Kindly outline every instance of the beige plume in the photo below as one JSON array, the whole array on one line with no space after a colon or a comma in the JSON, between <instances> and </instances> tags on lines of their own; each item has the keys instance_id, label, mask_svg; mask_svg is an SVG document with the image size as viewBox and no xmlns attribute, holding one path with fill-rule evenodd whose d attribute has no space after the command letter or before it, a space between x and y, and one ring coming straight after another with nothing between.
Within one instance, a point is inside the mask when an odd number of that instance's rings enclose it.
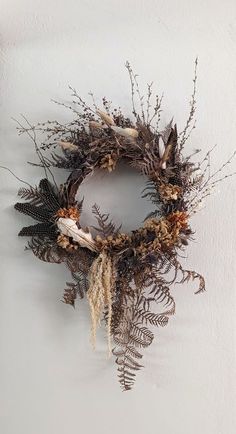
<instances>
[{"instance_id":1,"label":"beige plume","mask_svg":"<svg viewBox=\"0 0 236 434\"><path fill-rule=\"evenodd\" d=\"M112 126L111 128L115 133L127 138L132 138L134 139L138 137L138 131L136 129L132 128L123 128L116 126Z\"/></svg>"},{"instance_id":2,"label":"beige plume","mask_svg":"<svg viewBox=\"0 0 236 434\"><path fill-rule=\"evenodd\" d=\"M104 127L102 124L96 121L91 121L89 122L89 126L90 128L99 129L103 129Z\"/></svg>"},{"instance_id":3,"label":"beige plume","mask_svg":"<svg viewBox=\"0 0 236 434\"><path fill-rule=\"evenodd\" d=\"M110 126L115 124L113 118L105 112L101 111L102 110L97 110L96 112L105 123Z\"/></svg>"},{"instance_id":4,"label":"beige plume","mask_svg":"<svg viewBox=\"0 0 236 434\"><path fill-rule=\"evenodd\" d=\"M74 151L78 151L78 147L72 143L70 142L63 141L59 141L58 143L59 147L60 145L62 149L67 150Z\"/></svg>"}]
</instances>

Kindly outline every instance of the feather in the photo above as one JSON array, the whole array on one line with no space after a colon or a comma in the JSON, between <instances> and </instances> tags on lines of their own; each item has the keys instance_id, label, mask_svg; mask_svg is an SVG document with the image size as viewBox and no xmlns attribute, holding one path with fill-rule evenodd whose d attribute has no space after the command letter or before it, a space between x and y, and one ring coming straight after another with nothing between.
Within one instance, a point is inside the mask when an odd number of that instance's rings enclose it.
<instances>
[{"instance_id":1,"label":"feather","mask_svg":"<svg viewBox=\"0 0 236 434\"><path fill-rule=\"evenodd\" d=\"M48 180L48 179L45 178L41 180L39 184L39 188L42 196L42 202L53 212L60 208L61 204L60 205L60 201L55 193L55 192L52 186Z\"/></svg>"},{"instance_id":2,"label":"feather","mask_svg":"<svg viewBox=\"0 0 236 434\"><path fill-rule=\"evenodd\" d=\"M39 223L37 224L25 227L22 228L18 235L21 236L37 236L35 235L43 236L47 236L50 238L54 238L55 236L55 228L53 224L51 223Z\"/></svg>"},{"instance_id":3,"label":"feather","mask_svg":"<svg viewBox=\"0 0 236 434\"><path fill-rule=\"evenodd\" d=\"M50 221L51 216L51 212L44 207L42 206L37 207L28 203L16 203L14 206L15 209L20 212L29 216L38 221L43 222L48 222L49 219Z\"/></svg>"}]
</instances>

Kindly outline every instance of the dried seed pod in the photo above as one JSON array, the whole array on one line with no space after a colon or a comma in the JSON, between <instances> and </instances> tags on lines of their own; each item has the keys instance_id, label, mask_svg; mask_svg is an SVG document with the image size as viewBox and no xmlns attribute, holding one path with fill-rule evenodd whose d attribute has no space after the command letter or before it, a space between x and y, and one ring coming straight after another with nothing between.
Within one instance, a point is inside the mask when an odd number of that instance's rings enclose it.
<instances>
[{"instance_id":1,"label":"dried seed pod","mask_svg":"<svg viewBox=\"0 0 236 434\"><path fill-rule=\"evenodd\" d=\"M102 110L97 110L96 112L105 123L110 126L113 125L115 125L115 123L112 117L105 112L101 111Z\"/></svg>"},{"instance_id":2,"label":"dried seed pod","mask_svg":"<svg viewBox=\"0 0 236 434\"><path fill-rule=\"evenodd\" d=\"M59 141L58 143L59 147L60 145L62 149L67 150L74 151L78 151L78 147L72 143L70 142L63 141Z\"/></svg>"}]
</instances>

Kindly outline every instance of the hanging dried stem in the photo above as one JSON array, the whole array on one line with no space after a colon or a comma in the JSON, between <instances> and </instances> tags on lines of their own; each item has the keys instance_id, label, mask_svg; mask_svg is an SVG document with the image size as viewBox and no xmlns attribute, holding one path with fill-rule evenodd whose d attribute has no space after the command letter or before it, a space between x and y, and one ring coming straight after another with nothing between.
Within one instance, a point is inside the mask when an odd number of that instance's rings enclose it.
<instances>
[{"instance_id":1,"label":"hanging dried stem","mask_svg":"<svg viewBox=\"0 0 236 434\"><path fill-rule=\"evenodd\" d=\"M111 351L111 331L112 309L112 293L114 286L114 281L113 266L111 258L105 253L101 253L94 261L91 267L90 274L90 285L87 294L88 299L90 308L92 323L91 337L93 346L95 349L96 337L96 331L101 319L102 313L105 307L109 308L108 309L107 329L108 343L108 353L110 357Z\"/></svg>"}]
</instances>

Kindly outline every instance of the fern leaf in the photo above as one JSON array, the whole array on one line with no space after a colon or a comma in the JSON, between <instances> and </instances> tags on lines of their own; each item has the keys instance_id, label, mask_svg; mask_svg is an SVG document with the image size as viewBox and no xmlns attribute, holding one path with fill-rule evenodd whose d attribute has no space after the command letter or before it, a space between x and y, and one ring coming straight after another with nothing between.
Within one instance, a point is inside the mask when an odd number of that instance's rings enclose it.
<instances>
[{"instance_id":1,"label":"fern leaf","mask_svg":"<svg viewBox=\"0 0 236 434\"><path fill-rule=\"evenodd\" d=\"M77 297L77 294L76 285L72 283L68 282L66 282L67 286L64 291L63 298L62 302L66 304L68 304L72 306L73 307L75 307L75 301Z\"/></svg>"},{"instance_id":2,"label":"fern leaf","mask_svg":"<svg viewBox=\"0 0 236 434\"><path fill-rule=\"evenodd\" d=\"M94 227L94 229L101 233L105 238L106 238L111 235L118 233L121 227L120 225L117 229L115 225L110 219L109 221L109 214L102 214L98 205L96 204L92 207L92 211L98 223L98 227Z\"/></svg>"},{"instance_id":3,"label":"fern leaf","mask_svg":"<svg viewBox=\"0 0 236 434\"><path fill-rule=\"evenodd\" d=\"M156 283L158 284L154 284L154 285L150 291L150 295L151 293L157 303L161 303L164 306L169 306L167 307L174 306L175 306L175 303L173 298L170 293L169 287L161 284Z\"/></svg>"},{"instance_id":4,"label":"fern leaf","mask_svg":"<svg viewBox=\"0 0 236 434\"><path fill-rule=\"evenodd\" d=\"M28 245L27 249L29 249L33 252L36 257L45 262L55 263L59 263L63 262L63 257L64 253L60 254L61 250L58 248L57 244L53 242L50 240L45 240L45 238L35 237L28 243Z\"/></svg>"},{"instance_id":5,"label":"fern leaf","mask_svg":"<svg viewBox=\"0 0 236 434\"><path fill-rule=\"evenodd\" d=\"M36 206L37 205L42 205L42 197L40 192L38 188L36 187L32 187L28 188L20 188L18 192L18 196L25 200L26 200L31 204Z\"/></svg>"},{"instance_id":6,"label":"fern leaf","mask_svg":"<svg viewBox=\"0 0 236 434\"><path fill-rule=\"evenodd\" d=\"M164 314L157 314L150 312L144 312L142 316L144 320L153 326L159 326L163 327L167 325L169 320L168 316Z\"/></svg>"},{"instance_id":7,"label":"fern leaf","mask_svg":"<svg viewBox=\"0 0 236 434\"><path fill-rule=\"evenodd\" d=\"M194 281L194 280L198 279L199 283L199 286L197 291L195 291L195 294L198 294L205 291L205 281L204 277L200 274L194 271L190 270L184 270L181 266L181 271L183 276L181 280L178 282L176 283L182 283L189 282L190 280Z\"/></svg>"}]
</instances>

